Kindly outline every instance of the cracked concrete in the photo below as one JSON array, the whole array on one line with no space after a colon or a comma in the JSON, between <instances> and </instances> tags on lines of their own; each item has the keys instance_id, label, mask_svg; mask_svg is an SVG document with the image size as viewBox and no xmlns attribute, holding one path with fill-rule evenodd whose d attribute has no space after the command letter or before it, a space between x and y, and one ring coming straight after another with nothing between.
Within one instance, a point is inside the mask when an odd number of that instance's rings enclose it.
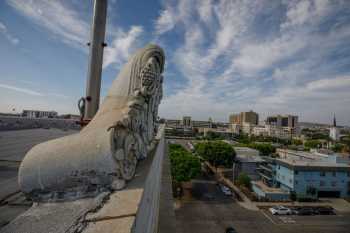
<instances>
[{"instance_id":1,"label":"cracked concrete","mask_svg":"<svg viewBox=\"0 0 350 233\"><path fill-rule=\"evenodd\" d=\"M109 192L104 192L93 198L82 199L74 201L50 203L45 203L35 204L27 211L19 216L10 223L0 230L1 233L42 233L53 232L57 233L70 232L79 232L82 226L78 220L89 212L99 208L109 196Z\"/></svg>"}]
</instances>

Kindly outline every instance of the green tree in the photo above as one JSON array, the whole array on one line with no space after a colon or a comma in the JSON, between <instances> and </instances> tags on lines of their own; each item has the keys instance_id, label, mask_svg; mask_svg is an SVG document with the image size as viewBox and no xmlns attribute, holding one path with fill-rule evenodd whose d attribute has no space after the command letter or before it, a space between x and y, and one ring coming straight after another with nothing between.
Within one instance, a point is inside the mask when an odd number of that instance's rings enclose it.
<instances>
[{"instance_id":1,"label":"green tree","mask_svg":"<svg viewBox=\"0 0 350 233\"><path fill-rule=\"evenodd\" d=\"M170 144L169 146L169 150L170 154L176 152L187 152L185 148L179 144Z\"/></svg>"},{"instance_id":2,"label":"green tree","mask_svg":"<svg viewBox=\"0 0 350 233\"><path fill-rule=\"evenodd\" d=\"M201 164L198 158L193 155L189 152L184 149L181 145L176 144L173 144L169 145L169 153L171 165L171 173L174 180L178 182L183 182L191 180L199 174L201 170Z\"/></svg>"},{"instance_id":3,"label":"green tree","mask_svg":"<svg viewBox=\"0 0 350 233\"><path fill-rule=\"evenodd\" d=\"M205 160L207 161L216 167L219 166L223 166L229 168L231 168L236 154L232 146L224 142L220 141L207 141L209 142L204 142L196 144L195 149L196 153Z\"/></svg>"},{"instance_id":4,"label":"green tree","mask_svg":"<svg viewBox=\"0 0 350 233\"><path fill-rule=\"evenodd\" d=\"M335 152L342 152L345 147L345 145L338 143L335 144L335 145L330 148Z\"/></svg>"},{"instance_id":5,"label":"green tree","mask_svg":"<svg viewBox=\"0 0 350 233\"><path fill-rule=\"evenodd\" d=\"M261 154L263 156L268 156L272 154L273 153L275 153L276 149L275 147L268 143L250 143L252 144L248 144L248 147L258 150Z\"/></svg>"},{"instance_id":6,"label":"green tree","mask_svg":"<svg viewBox=\"0 0 350 233\"><path fill-rule=\"evenodd\" d=\"M237 179L237 184L240 186L245 186L245 187L250 189L251 187L251 180L250 178L246 173L242 172L243 173L240 173Z\"/></svg>"},{"instance_id":7,"label":"green tree","mask_svg":"<svg viewBox=\"0 0 350 233\"><path fill-rule=\"evenodd\" d=\"M320 148L322 146L322 142L318 140L309 140L305 142L304 145L306 148Z\"/></svg>"},{"instance_id":8,"label":"green tree","mask_svg":"<svg viewBox=\"0 0 350 233\"><path fill-rule=\"evenodd\" d=\"M298 146L303 144L303 142L301 140L297 139L292 139L292 144Z\"/></svg>"},{"instance_id":9,"label":"green tree","mask_svg":"<svg viewBox=\"0 0 350 233\"><path fill-rule=\"evenodd\" d=\"M208 133L207 131L206 137L203 137L207 140L222 140L226 138L220 134L216 132L209 131Z\"/></svg>"}]
</instances>

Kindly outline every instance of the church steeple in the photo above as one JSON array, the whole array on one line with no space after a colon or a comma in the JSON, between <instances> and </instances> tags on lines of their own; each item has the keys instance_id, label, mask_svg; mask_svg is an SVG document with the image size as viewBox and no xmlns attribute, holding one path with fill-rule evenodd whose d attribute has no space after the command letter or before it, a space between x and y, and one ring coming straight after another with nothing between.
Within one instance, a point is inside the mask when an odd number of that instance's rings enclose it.
<instances>
[{"instance_id":1,"label":"church steeple","mask_svg":"<svg viewBox=\"0 0 350 233\"><path fill-rule=\"evenodd\" d=\"M334 113L333 126L334 127L336 127L336 118Z\"/></svg>"}]
</instances>

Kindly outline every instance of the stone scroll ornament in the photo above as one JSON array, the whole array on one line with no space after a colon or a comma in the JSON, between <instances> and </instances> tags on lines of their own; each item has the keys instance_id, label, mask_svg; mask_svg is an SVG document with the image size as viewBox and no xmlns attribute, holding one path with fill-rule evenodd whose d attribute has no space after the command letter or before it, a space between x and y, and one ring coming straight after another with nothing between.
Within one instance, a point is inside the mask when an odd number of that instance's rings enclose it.
<instances>
[{"instance_id":1,"label":"stone scroll ornament","mask_svg":"<svg viewBox=\"0 0 350 233\"><path fill-rule=\"evenodd\" d=\"M29 197L35 200L41 200L57 198L78 197L95 194L103 190L113 190L122 189L128 181L134 177L135 172L138 161L146 157L148 152L152 147L156 130L155 122L158 115L158 106L162 98L162 90L164 62L164 51L156 45L149 45L139 50L122 69L109 91L100 108L91 122L78 133L42 143L35 146L27 153L20 166L19 173L19 184L22 191Z\"/></svg>"}]
</instances>

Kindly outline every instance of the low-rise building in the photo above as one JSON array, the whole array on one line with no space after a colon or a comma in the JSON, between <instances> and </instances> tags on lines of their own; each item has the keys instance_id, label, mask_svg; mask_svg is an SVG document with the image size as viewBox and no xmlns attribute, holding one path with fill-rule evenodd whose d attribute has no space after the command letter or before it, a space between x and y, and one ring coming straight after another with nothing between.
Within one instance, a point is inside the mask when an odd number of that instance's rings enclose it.
<instances>
[{"instance_id":1,"label":"low-rise building","mask_svg":"<svg viewBox=\"0 0 350 233\"><path fill-rule=\"evenodd\" d=\"M182 122L181 122L183 127L187 128L191 128L193 127L193 123L190 116L183 116Z\"/></svg>"},{"instance_id":2,"label":"low-rise building","mask_svg":"<svg viewBox=\"0 0 350 233\"><path fill-rule=\"evenodd\" d=\"M258 180L259 176L257 168L258 168L260 163L264 161L260 156L258 150L253 149L246 147L235 147L236 155L236 157L233 166L233 180L236 180L240 173L246 173L251 179L252 180Z\"/></svg>"},{"instance_id":3,"label":"low-rise building","mask_svg":"<svg viewBox=\"0 0 350 233\"><path fill-rule=\"evenodd\" d=\"M270 158L261 163L258 169L258 172L263 183L270 187L279 188L287 192L294 192L299 197L319 198L322 197L350 197L350 165L349 158L339 154L329 152L331 151L318 150L307 152L282 149L277 149L276 151L280 158L272 159Z\"/></svg>"},{"instance_id":4,"label":"low-rise building","mask_svg":"<svg viewBox=\"0 0 350 233\"><path fill-rule=\"evenodd\" d=\"M252 134L256 136L268 136L268 131L266 127L264 126L260 126L258 125L254 127L252 131Z\"/></svg>"},{"instance_id":5,"label":"low-rise building","mask_svg":"<svg viewBox=\"0 0 350 233\"><path fill-rule=\"evenodd\" d=\"M287 159L276 159L276 173L275 178L282 190L295 192L300 197L346 197L350 196L350 165L343 163L339 163L319 161L311 161Z\"/></svg>"},{"instance_id":6,"label":"low-rise building","mask_svg":"<svg viewBox=\"0 0 350 233\"><path fill-rule=\"evenodd\" d=\"M48 111L32 110L23 110L22 115L23 117L34 118L57 118L58 114L56 111Z\"/></svg>"},{"instance_id":7,"label":"low-rise building","mask_svg":"<svg viewBox=\"0 0 350 233\"><path fill-rule=\"evenodd\" d=\"M230 131L235 134L240 134L241 129L241 125L240 124L236 124L232 123L234 124L229 124L229 131Z\"/></svg>"},{"instance_id":8,"label":"low-rise building","mask_svg":"<svg viewBox=\"0 0 350 233\"><path fill-rule=\"evenodd\" d=\"M246 134L251 135L254 127L256 126L254 125L253 124L244 122L243 124L242 122L241 131Z\"/></svg>"}]
</instances>

